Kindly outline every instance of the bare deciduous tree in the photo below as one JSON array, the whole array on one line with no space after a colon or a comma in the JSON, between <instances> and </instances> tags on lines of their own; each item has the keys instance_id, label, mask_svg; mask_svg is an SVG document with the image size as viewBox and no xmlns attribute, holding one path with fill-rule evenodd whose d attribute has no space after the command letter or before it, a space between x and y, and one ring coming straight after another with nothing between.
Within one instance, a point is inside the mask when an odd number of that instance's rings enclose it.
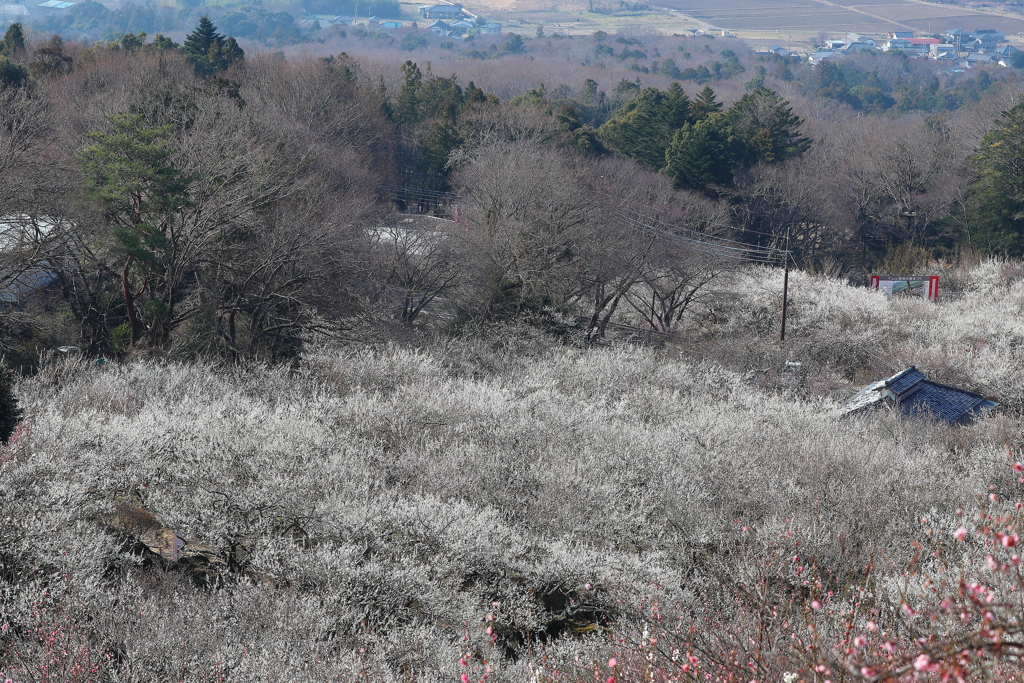
<instances>
[{"instance_id":1,"label":"bare deciduous tree","mask_svg":"<svg viewBox=\"0 0 1024 683\"><path fill-rule=\"evenodd\" d=\"M470 316L483 318L515 316L530 310L538 311L548 307L559 309L577 300L582 294L581 245L587 238L598 210L593 177L583 160L530 140L501 141L473 150L460 159L455 179L457 191L468 203L465 214L467 236L482 263L478 273L477 301L471 303Z\"/></svg>"}]
</instances>

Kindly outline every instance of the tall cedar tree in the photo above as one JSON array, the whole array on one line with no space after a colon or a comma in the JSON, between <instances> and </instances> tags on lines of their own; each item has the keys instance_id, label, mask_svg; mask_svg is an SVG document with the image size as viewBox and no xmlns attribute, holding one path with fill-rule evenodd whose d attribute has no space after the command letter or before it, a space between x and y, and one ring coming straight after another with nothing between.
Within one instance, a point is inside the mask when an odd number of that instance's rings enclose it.
<instances>
[{"instance_id":1,"label":"tall cedar tree","mask_svg":"<svg viewBox=\"0 0 1024 683\"><path fill-rule=\"evenodd\" d=\"M677 132L666 151L664 172L672 179L677 187L691 189L704 189L710 186L730 186L733 180L732 174L742 148L742 143L736 136L726 115L721 113L712 113L708 117L686 125Z\"/></svg>"},{"instance_id":2,"label":"tall cedar tree","mask_svg":"<svg viewBox=\"0 0 1024 683\"><path fill-rule=\"evenodd\" d=\"M716 92L709 86L705 86L695 98L690 106L690 115L693 121L698 121L704 119L715 113L721 112L723 108L723 104L717 100Z\"/></svg>"},{"instance_id":3,"label":"tall cedar tree","mask_svg":"<svg viewBox=\"0 0 1024 683\"><path fill-rule=\"evenodd\" d=\"M19 23L12 23L8 28L0 45L0 54L8 56L13 56L17 53L25 50L25 42L22 25Z\"/></svg>"},{"instance_id":4,"label":"tall cedar tree","mask_svg":"<svg viewBox=\"0 0 1024 683\"><path fill-rule=\"evenodd\" d=\"M728 117L734 132L745 144L740 162L748 166L758 162L775 163L801 154L810 147L812 141L798 131L803 122L777 93L764 87L758 87L735 102L728 111Z\"/></svg>"},{"instance_id":5,"label":"tall cedar tree","mask_svg":"<svg viewBox=\"0 0 1024 683\"><path fill-rule=\"evenodd\" d=\"M419 101L419 93L422 86L422 73L416 64L409 59L400 67L402 75L402 86L398 94L392 113L394 120L400 124L408 124L415 123L420 120Z\"/></svg>"},{"instance_id":6,"label":"tall cedar tree","mask_svg":"<svg viewBox=\"0 0 1024 683\"><path fill-rule=\"evenodd\" d=\"M598 131L601 141L618 156L634 159L643 166L656 171L664 165L666 149L676 131L690 120L690 102L686 94L677 83L673 83L665 94L653 87L642 89L637 96L622 106Z\"/></svg>"},{"instance_id":7,"label":"tall cedar tree","mask_svg":"<svg viewBox=\"0 0 1024 683\"><path fill-rule=\"evenodd\" d=\"M1024 253L1024 102L1000 114L994 128L985 134L972 161L977 177L973 187L976 222L967 235L969 241L977 248L990 253L1017 255Z\"/></svg>"},{"instance_id":8,"label":"tall cedar tree","mask_svg":"<svg viewBox=\"0 0 1024 683\"><path fill-rule=\"evenodd\" d=\"M233 37L225 37L217 32L216 28L208 16L204 14L195 29L186 39L182 47L182 51L194 65L197 75L207 76L226 69L233 63L244 59L244 53Z\"/></svg>"},{"instance_id":9,"label":"tall cedar tree","mask_svg":"<svg viewBox=\"0 0 1024 683\"><path fill-rule=\"evenodd\" d=\"M125 257L121 278L122 291L133 344L139 341L144 331L143 310L151 317L151 329L161 342L163 334L162 322L173 317L173 298L153 296L159 291L162 273L173 258L167 233L176 213L188 204L185 196L188 183L170 163L171 147L168 137L173 126L149 127L143 115L121 114L109 118L113 133L93 132L86 134L94 143L79 150L77 156L86 174L85 198L101 209L110 226L113 247Z\"/></svg>"}]
</instances>

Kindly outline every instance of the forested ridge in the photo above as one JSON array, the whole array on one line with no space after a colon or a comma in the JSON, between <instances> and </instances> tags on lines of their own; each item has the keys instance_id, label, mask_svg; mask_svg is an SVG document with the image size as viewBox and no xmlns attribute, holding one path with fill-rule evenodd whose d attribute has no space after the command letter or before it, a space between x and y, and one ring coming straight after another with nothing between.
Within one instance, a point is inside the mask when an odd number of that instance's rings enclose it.
<instances>
[{"instance_id":1,"label":"forested ridge","mask_svg":"<svg viewBox=\"0 0 1024 683\"><path fill-rule=\"evenodd\" d=\"M870 270L913 271L930 261L1020 254L1024 248L1017 148L1020 144L1017 70L987 71L954 79L892 54L815 67L726 48L713 52L713 40L597 35L584 39L588 55L604 55L609 43L637 53L619 59L660 56L658 81L581 79L577 84L500 85L500 77L528 63L555 69L569 40L505 37L485 71L473 70L476 59L421 64L394 52L364 60L344 53L317 58L246 52L205 15L182 43L128 33L115 42L86 45L27 34L18 23L6 32L0 57L3 113L0 210L5 236L4 350L25 364L38 346L78 345L89 356L137 353L289 357L312 337L398 339L423 329L456 333L499 322L521 320L592 342L618 321L672 334L718 276L741 265L722 240L746 246L748 256L778 264L782 251L798 267L859 277ZM730 65L719 81L692 84L663 52L690 59L693 52ZM932 97L909 106L916 83ZM578 71L584 76L610 70L584 62ZM464 81L461 69L485 82Z\"/></svg>"}]
</instances>

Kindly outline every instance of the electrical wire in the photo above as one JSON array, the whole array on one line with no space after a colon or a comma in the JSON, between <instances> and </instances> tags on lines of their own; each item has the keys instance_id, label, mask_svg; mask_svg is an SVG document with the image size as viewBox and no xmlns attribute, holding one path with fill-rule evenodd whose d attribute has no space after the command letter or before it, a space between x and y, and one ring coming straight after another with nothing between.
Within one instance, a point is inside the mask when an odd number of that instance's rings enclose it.
<instances>
[{"instance_id":1,"label":"electrical wire","mask_svg":"<svg viewBox=\"0 0 1024 683\"><path fill-rule=\"evenodd\" d=\"M788 250L748 243L711 234L687 227L673 224L643 214L632 209L620 209L614 214L633 226L651 234L661 235L686 244L694 251L708 255L740 261L776 265L782 260L793 259L792 252ZM390 185L380 185L381 189L390 194L392 200L415 201L424 200L428 203L462 203L463 197L455 193L413 187Z\"/></svg>"}]
</instances>

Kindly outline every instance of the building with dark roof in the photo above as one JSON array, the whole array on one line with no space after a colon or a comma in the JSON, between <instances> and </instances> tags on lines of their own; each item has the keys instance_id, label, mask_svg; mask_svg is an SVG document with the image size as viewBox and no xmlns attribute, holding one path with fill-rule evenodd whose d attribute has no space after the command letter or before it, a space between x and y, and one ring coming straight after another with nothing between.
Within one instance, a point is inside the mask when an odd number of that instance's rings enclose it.
<instances>
[{"instance_id":1,"label":"building with dark roof","mask_svg":"<svg viewBox=\"0 0 1024 683\"><path fill-rule=\"evenodd\" d=\"M999 404L979 394L928 380L923 372L912 366L891 377L870 384L856 394L843 405L841 410L844 416L861 412L874 407L887 406L894 407L907 417L929 416L950 424L966 424L978 417L993 410Z\"/></svg>"},{"instance_id":2,"label":"building with dark roof","mask_svg":"<svg viewBox=\"0 0 1024 683\"><path fill-rule=\"evenodd\" d=\"M440 5L426 6L420 10L421 15L429 19L441 19L449 21L455 21L463 17L464 13L461 4L456 4L452 5Z\"/></svg>"}]
</instances>

